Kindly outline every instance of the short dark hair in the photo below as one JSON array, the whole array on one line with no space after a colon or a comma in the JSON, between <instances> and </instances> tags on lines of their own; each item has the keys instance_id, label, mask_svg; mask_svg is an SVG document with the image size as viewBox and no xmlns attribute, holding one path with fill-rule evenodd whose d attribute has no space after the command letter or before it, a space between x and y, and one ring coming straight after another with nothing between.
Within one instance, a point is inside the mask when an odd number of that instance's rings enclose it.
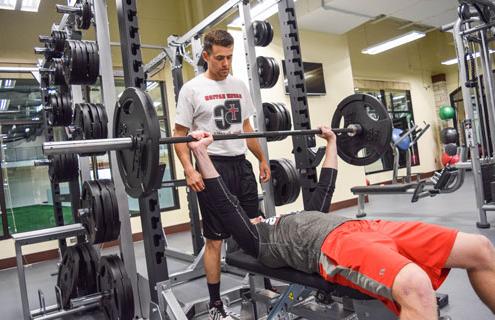
<instances>
[{"instance_id":1,"label":"short dark hair","mask_svg":"<svg viewBox=\"0 0 495 320\"><path fill-rule=\"evenodd\" d=\"M210 54L212 50L213 45L216 45L224 47L229 47L233 45L234 44L234 40L231 34L228 32L224 30L218 29L214 29L216 30L211 30L205 34L204 39L203 48L206 52Z\"/></svg>"}]
</instances>

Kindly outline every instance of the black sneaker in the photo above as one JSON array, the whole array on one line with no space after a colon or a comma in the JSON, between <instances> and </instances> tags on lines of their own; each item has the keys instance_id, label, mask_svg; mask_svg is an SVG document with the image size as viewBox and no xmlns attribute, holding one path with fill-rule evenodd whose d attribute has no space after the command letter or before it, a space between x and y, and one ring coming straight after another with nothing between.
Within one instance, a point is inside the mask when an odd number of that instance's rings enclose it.
<instances>
[{"instance_id":1,"label":"black sneaker","mask_svg":"<svg viewBox=\"0 0 495 320\"><path fill-rule=\"evenodd\" d=\"M233 320L233 318L228 315L223 305L222 301L217 301L212 304L210 302L209 316L209 320Z\"/></svg>"}]
</instances>

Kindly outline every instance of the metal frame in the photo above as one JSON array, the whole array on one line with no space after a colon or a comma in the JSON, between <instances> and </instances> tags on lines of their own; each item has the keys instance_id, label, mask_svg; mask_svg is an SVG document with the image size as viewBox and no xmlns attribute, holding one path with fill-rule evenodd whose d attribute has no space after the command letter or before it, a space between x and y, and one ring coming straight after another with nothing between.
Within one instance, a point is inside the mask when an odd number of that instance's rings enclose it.
<instances>
[{"instance_id":1,"label":"metal frame","mask_svg":"<svg viewBox=\"0 0 495 320\"><path fill-rule=\"evenodd\" d=\"M458 60L460 80L465 112L464 128L466 140L466 147L470 150L471 159L470 163L472 168L474 180L476 207L478 214L478 220L475 225L480 228L489 228L490 226L487 219L486 212L495 210L495 206L489 204L485 204L484 196L483 183L481 173L481 164L477 145L479 141L476 122L474 120L474 107L471 98L471 94L472 88L468 88L466 85L468 78L466 71L466 62L464 58L469 40L466 36L477 32L481 33L480 37L482 41L480 45L481 52L480 57L483 68L483 76L485 83L485 91L487 95L486 105L480 104L478 107L482 113L484 107L488 109L489 118L493 117L494 100L493 95L494 81L490 66L491 62L488 52L485 30L490 25L471 27L471 21L463 21L459 18L455 23L453 27L453 34ZM491 127L490 131L495 134L495 127ZM491 125L493 122L493 118L487 122ZM466 162L465 155L460 162ZM463 26L466 30L461 31ZM495 142L492 136L492 143Z\"/></svg>"},{"instance_id":2,"label":"metal frame","mask_svg":"<svg viewBox=\"0 0 495 320\"><path fill-rule=\"evenodd\" d=\"M151 193L152 194L140 196L138 200L141 215L140 219L141 223L145 253L148 281L148 288L150 300L149 313L151 315L159 302L158 300L157 283L168 280L168 268L165 253L165 239L161 220L161 216L157 189ZM126 87L136 87L145 91L146 87L146 79L143 68L143 64L141 55L139 29L136 0L116 0L123 66L124 72L124 81ZM134 273L128 273L133 282L135 305L142 307L139 303L139 291L136 295L137 287L137 279L133 276L138 274L134 270ZM132 247L132 236L129 223L128 237L130 238L128 252L133 252ZM112 158L116 160L115 152L111 152ZM112 171L117 172L117 168L112 166ZM130 261L124 258L125 266ZM120 180L120 175L118 172L114 177L117 176ZM134 256L132 262L136 263ZM136 309L138 313L143 310Z\"/></svg>"},{"instance_id":3,"label":"metal frame","mask_svg":"<svg viewBox=\"0 0 495 320\"><path fill-rule=\"evenodd\" d=\"M293 123L295 130L304 129L310 129L311 125L306 90L304 76L303 63L294 4L294 0L281 0L278 5L280 28L284 53L286 72L288 84L288 92L290 99ZM296 136L292 137L294 154L296 166L300 171L300 179L303 197L304 209L308 208L312 193L316 187L317 181L317 173L316 168L321 160L325 149L321 148L315 153L311 150L316 146L315 135L307 136Z\"/></svg>"},{"instance_id":4,"label":"metal frame","mask_svg":"<svg viewBox=\"0 0 495 320\"><path fill-rule=\"evenodd\" d=\"M239 3L239 15L243 21L242 30L249 83L249 87L253 103L256 109L255 122L255 130L257 131L266 132L266 126L265 119L263 115L263 111L260 84L259 81L257 59L255 49L254 36L250 11L250 7L249 3ZM276 216L273 186L271 181L261 184L263 191L263 201L266 217L272 217ZM268 146L266 138L258 140L265 158L269 160Z\"/></svg>"},{"instance_id":5,"label":"metal frame","mask_svg":"<svg viewBox=\"0 0 495 320\"><path fill-rule=\"evenodd\" d=\"M24 264L22 252L22 246L32 244L44 242L56 239L63 239L76 236L81 236L86 234L85 228L80 224L73 224L69 225L61 226L51 228L28 232L14 234L12 237L14 241L16 256L17 268L23 315L24 319L28 320L32 319L27 292L27 288L24 268Z\"/></svg>"}]
</instances>

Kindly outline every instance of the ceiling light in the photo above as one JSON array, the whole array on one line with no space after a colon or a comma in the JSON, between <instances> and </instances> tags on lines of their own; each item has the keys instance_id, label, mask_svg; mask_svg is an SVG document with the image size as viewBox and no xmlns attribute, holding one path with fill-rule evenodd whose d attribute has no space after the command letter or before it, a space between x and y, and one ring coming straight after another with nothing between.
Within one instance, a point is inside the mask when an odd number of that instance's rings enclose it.
<instances>
[{"instance_id":1,"label":"ceiling light","mask_svg":"<svg viewBox=\"0 0 495 320\"><path fill-rule=\"evenodd\" d=\"M407 33L378 44L369 47L360 51L364 54L368 54L372 55L380 53L391 49L396 47L413 41L423 37L426 35L424 32L416 31L412 31Z\"/></svg>"},{"instance_id":2,"label":"ceiling light","mask_svg":"<svg viewBox=\"0 0 495 320\"><path fill-rule=\"evenodd\" d=\"M22 0L21 10L22 11L34 12L38 12L39 4L40 4L40 0Z\"/></svg>"},{"instance_id":3,"label":"ceiling light","mask_svg":"<svg viewBox=\"0 0 495 320\"><path fill-rule=\"evenodd\" d=\"M278 12L278 4L281 0L264 0L255 6L251 8L250 12L251 14L251 18L253 21L256 20L262 21L266 20L270 17ZM240 17L235 18L227 27L241 27L242 22ZM298 0L294 0L295 3Z\"/></svg>"},{"instance_id":4,"label":"ceiling light","mask_svg":"<svg viewBox=\"0 0 495 320\"><path fill-rule=\"evenodd\" d=\"M6 110L8 108L10 101L9 99L0 99L0 110Z\"/></svg>"},{"instance_id":5,"label":"ceiling light","mask_svg":"<svg viewBox=\"0 0 495 320\"><path fill-rule=\"evenodd\" d=\"M16 0L0 0L0 9L15 10L16 4Z\"/></svg>"},{"instance_id":6,"label":"ceiling light","mask_svg":"<svg viewBox=\"0 0 495 320\"><path fill-rule=\"evenodd\" d=\"M458 62L458 58L454 58L452 59L446 60L442 62L441 63L441 64L446 65L450 65L457 64ZM471 55L475 58L478 58L480 56L480 52L477 52ZM489 50L490 54L494 52L495 52L494 50ZM471 58L471 56L468 56L468 60L472 59Z\"/></svg>"}]
</instances>

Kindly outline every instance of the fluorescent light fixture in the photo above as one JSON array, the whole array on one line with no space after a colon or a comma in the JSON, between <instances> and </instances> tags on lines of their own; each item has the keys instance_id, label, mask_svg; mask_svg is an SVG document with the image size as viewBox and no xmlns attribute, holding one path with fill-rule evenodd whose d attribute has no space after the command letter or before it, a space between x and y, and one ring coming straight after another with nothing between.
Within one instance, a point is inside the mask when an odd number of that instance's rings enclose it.
<instances>
[{"instance_id":1,"label":"fluorescent light fixture","mask_svg":"<svg viewBox=\"0 0 495 320\"><path fill-rule=\"evenodd\" d=\"M15 10L16 4L16 0L0 0L0 9Z\"/></svg>"},{"instance_id":2,"label":"fluorescent light fixture","mask_svg":"<svg viewBox=\"0 0 495 320\"><path fill-rule=\"evenodd\" d=\"M454 58L452 59L446 60L442 62L441 63L441 64L446 65L450 65L457 64L458 62L458 58ZM471 55L475 58L478 58L480 56L480 52L477 52ZM489 50L490 54L494 52L495 52L494 50ZM468 60L472 59L470 58L472 57L468 57Z\"/></svg>"},{"instance_id":3,"label":"fluorescent light fixture","mask_svg":"<svg viewBox=\"0 0 495 320\"><path fill-rule=\"evenodd\" d=\"M40 4L40 0L22 0L22 4L21 7L21 11L36 12L38 12L39 4ZM17 1L21 1L21 0L19 0Z\"/></svg>"},{"instance_id":4,"label":"fluorescent light fixture","mask_svg":"<svg viewBox=\"0 0 495 320\"><path fill-rule=\"evenodd\" d=\"M267 19L278 12L278 4L280 0L264 0L255 6L251 8L251 18L253 21L256 20L263 21ZM238 17L232 21L227 27L241 27L241 19L242 18ZM294 0L295 3L298 0Z\"/></svg>"},{"instance_id":5,"label":"fluorescent light fixture","mask_svg":"<svg viewBox=\"0 0 495 320\"><path fill-rule=\"evenodd\" d=\"M0 110L6 110L8 108L10 101L9 99L0 99Z\"/></svg>"},{"instance_id":6,"label":"fluorescent light fixture","mask_svg":"<svg viewBox=\"0 0 495 320\"><path fill-rule=\"evenodd\" d=\"M15 84L16 80L10 79L4 79L2 84L1 80L0 83L0 88L14 88L15 86Z\"/></svg>"},{"instance_id":7,"label":"fluorescent light fixture","mask_svg":"<svg viewBox=\"0 0 495 320\"><path fill-rule=\"evenodd\" d=\"M366 54L374 55L391 49L396 47L413 41L423 37L426 35L424 32L416 31L412 31L407 33L378 44L374 45L362 50L361 53Z\"/></svg>"},{"instance_id":8,"label":"fluorescent light fixture","mask_svg":"<svg viewBox=\"0 0 495 320\"><path fill-rule=\"evenodd\" d=\"M154 81L147 81L147 84L146 91L148 91L148 92L156 88L157 86L158 88L158 82Z\"/></svg>"}]
</instances>

